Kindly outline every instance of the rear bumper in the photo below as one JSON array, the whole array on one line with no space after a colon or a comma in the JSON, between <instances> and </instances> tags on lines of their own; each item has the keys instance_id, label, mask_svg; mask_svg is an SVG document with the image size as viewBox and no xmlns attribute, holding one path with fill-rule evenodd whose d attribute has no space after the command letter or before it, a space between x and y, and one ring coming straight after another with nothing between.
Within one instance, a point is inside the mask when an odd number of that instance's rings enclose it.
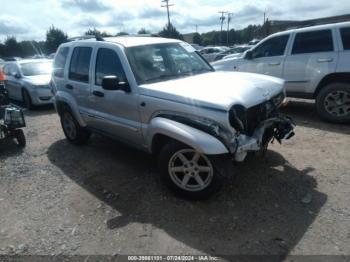
<instances>
[{"instance_id":1,"label":"rear bumper","mask_svg":"<svg viewBox=\"0 0 350 262\"><path fill-rule=\"evenodd\" d=\"M276 139L280 143L284 140L288 140L294 136L294 128L295 124L290 117L279 115L274 117L273 117L266 120L261 123L258 128L255 129L252 136L248 136L244 134L241 134L235 137L230 143L235 144L236 148L234 155L234 159L239 162L244 161L248 153L251 152L262 151L266 149L270 141Z\"/></svg>"}]
</instances>

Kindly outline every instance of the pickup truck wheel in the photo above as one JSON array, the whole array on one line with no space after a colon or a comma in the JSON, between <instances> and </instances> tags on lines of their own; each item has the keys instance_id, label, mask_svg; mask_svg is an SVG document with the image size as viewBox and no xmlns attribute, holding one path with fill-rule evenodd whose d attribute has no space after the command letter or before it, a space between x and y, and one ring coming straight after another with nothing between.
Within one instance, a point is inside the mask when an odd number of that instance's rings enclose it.
<instances>
[{"instance_id":1,"label":"pickup truck wheel","mask_svg":"<svg viewBox=\"0 0 350 262\"><path fill-rule=\"evenodd\" d=\"M337 123L345 123L350 122L350 85L345 83L333 83L326 86L322 89L317 96L316 103L317 111L321 118L327 121Z\"/></svg>"},{"instance_id":2,"label":"pickup truck wheel","mask_svg":"<svg viewBox=\"0 0 350 262\"><path fill-rule=\"evenodd\" d=\"M169 188L179 195L191 199L202 199L207 198L219 189L222 183L222 178L215 169L210 157L200 153L193 149L183 144L176 142L170 142L164 146L159 155L158 164L162 178Z\"/></svg>"},{"instance_id":3,"label":"pickup truck wheel","mask_svg":"<svg viewBox=\"0 0 350 262\"><path fill-rule=\"evenodd\" d=\"M74 144L79 145L85 144L88 140L90 136L90 132L85 129L85 128L81 127L72 114L69 110L65 110L62 114L60 118L61 119L61 123L64 133L66 137L70 142Z\"/></svg>"}]
</instances>

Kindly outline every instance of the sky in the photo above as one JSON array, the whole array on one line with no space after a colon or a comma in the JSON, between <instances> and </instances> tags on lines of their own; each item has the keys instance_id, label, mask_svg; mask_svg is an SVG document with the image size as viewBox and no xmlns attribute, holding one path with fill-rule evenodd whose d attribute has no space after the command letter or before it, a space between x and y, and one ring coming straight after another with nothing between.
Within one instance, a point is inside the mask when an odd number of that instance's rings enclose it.
<instances>
[{"instance_id":1,"label":"sky","mask_svg":"<svg viewBox=\"0 0 350 262\"><path fill-rule=\"evenodd\" d=\"M94 28L114 34L122 31L130 33L137 33L141 28L145 28L153 33L159 32L167 22L166 9L161 7L161 0L10 0L0 0L1 11L0 16L0 39L4 40L8 36L14 36L21 40L44 40L47 29L52 25L61 29L70 37L83 35L90 28ZM221 0L169 0L175 6L171 6L171 21L181 33L195 32L197 24L199 33L220 29L219 11L228 11L233 13L230 28L240 29L250 24L262 24L264 11L270 20L302 20L350 13L350 0L329 1L321 0L238 0L233 1Z\"/></svg>"}]
</instances>

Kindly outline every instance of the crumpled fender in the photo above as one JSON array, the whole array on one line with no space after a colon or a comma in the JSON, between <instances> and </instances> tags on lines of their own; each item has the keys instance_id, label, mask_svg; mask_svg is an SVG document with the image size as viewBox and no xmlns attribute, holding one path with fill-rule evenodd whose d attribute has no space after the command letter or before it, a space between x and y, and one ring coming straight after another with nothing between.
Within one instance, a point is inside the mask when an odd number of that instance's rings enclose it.
<instances>
[{"instance_id":1,"label":"crumpled fender","mask_svg":"<svg viewBox=\"0 0 350 262\"><path fill-rule=\"evenodd\" d=\"M147 137L149 141L148 140L148 145L152 145L152 142L155 135L160 134L167 136L183 143L191 147L204 154L209 155L216 155L229 153L228 149L224 145L223 143L216 138L202 131L184 124L166 118L160 117L156 117L152 119L148 127L148 133Z\"/></svg>"}]
</instances>

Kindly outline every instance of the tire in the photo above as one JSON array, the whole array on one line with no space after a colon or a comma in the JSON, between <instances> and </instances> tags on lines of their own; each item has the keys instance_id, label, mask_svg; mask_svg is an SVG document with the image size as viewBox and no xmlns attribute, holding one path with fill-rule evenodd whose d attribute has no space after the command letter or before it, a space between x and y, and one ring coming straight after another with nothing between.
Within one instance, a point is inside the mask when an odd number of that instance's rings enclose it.
<instances>
[{"instance_id":1,"label":"tire","mask_svg":"<svg viewBox=\"0 0 350 262\"><path fill-rule=\"evenodd\" d=\"M26 92L25 88L22 92L22 96L23 102L26 108L29 110L33 109L33 106L31 98L28 92L27 90Z\"/></svg>"},{"instance_id":2,"label":"tire","mask_svg":"<svg viewBox=\"0 0 350 262\"><path fill-rule=\"evenodd\" d=\"M26 138L22 129L16 129L18 130L14 130L14 136L17 142L18 146L19 146L23 148L26 146Z\"/></svg>"},{"instance_id":3,"label":"tire","mask_svg":"<svg viewBox=\"0 0 350 262\"><path fill-rule=\"evenodd\" d=\"M319 115L323 120L335 123L350 123L350 84L344 83L331 83L321 89L317 96L316 101L316 105L317 111Z\"/></svg>"},{"instance_id":4,"label":"tire","mask_svg":"<svg viewBox=\"0 0 350 262\"><path fill-rule=\"evenodd\" d=\"M158 168L162 179L167 186L176 194L185 198L195 200L204 199L208 198L213 194L221 187L223 178L216 170L211 159L207 156L200 153L188 146L175 141L171 141L162 148L158 157ZM194 160L194 155L198 160ZM202 167L203 172L199 171Z\"/></svg>"},{"instance_id":5,"label":"tire","mask_svg":"<svg viewBox=\"0 0 350 262\"><path fill-rule=\"evenodd\" d=\"M89 139L90 135L90 132L84 128L79 125L79 124L74 117L70 110L66 109L62 112L62 113L60 117L61 123L62 128L66 137L68 141L76 145L81 145L86 144Z\"/></svg>"}]
</instances>

